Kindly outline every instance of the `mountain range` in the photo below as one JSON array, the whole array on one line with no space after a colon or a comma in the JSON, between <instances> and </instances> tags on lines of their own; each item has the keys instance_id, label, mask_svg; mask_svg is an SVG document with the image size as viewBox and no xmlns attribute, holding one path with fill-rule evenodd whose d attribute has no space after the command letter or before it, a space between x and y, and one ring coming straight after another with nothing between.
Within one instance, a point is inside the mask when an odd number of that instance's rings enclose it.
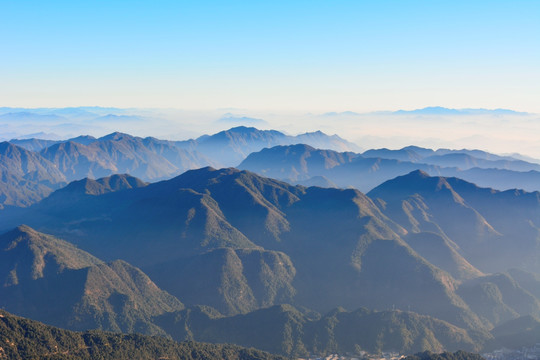
<instances>
[{"instance_id":1,"label":"mountain range","mask_svg":"<svg viewBox=\"0 0 540 360\"><path fill-rule=\"evenodd\" d=\"M358 150L357 146L338 137L318 132L289 136L275 130L261 130L241 126L211 135L205 135L193 140L181 141L168 141L149 137L142 138L120 133L113 133L97 139L90 136L80 136L63 141L34 139L11 140L0 144L0 206L27 206L40 200L68 182L89 177L94 179L115 174L128 173L145 181L156 181L170 178L187 170L208 166L235 166L267 176L288 181L296 184L339 187L353 187L366 192L385 181L417 169L425 171L432 175L455 176L483 186L499 189L519 188L531 191L537 190L540 179L540 164L507 156L500 156L477 150L454 150L444 149L434 150L411 146L398 150L379 149L369 150L361 154L353 152Z\"/></svg>"},{"instance_id":2,"label":"mountain range","mask_svg":"<svg viewBox=\"0 0 540 360\"><path fill-rule=\"evenodd\" d=\"M145 181L156 181L170 178L187 170L207 166L235 166L251 152L260 150L266 146L304 142L319 146L344 150L358 148L354 145L336 136L329 136L320 132L308 133L296 136L289 136L277 131L266 131L243 127L237 127L216 134L203 136L195 140L181 141L167 141L150 137L142 138L116 132L99 138L88 136L80 136L63 141L35 139L16 139L0 143L0 206L27 206L42 199L68 182L88 177L96 179L114 174L128 173Z\"/></svg>"},{"instance_id":3,"label":"mountain range","mask_svg":"<svg viewBox=\"0 0 540 360\"><path fill-rule=\"evenodd\" d=\"M431 177L419 170L386 182L365 195L356 190L294 186L240 170L204 168L190 171L170 180L147 184L129 177L120 182L109 178L91 181L76 182L12 217L0 219L0 228L7 229L22 221L37 229L64 238L108 262L120 258L143 269L157 285L189 306L200 305L212 306L225 316L251 312L263 307L288 303L324 312L340 306L350 309L362 307L381 310L396 309L409 310L445 321L465 330L484 332L506 321L525 315L540 316L540 303L537 296L539 283L531 274L538 271L538 255L539 194L512 191L502 192L482 188L455 178ZM509 268L521 268L520 273L506 273ZM515 211L498 207L502 201ZM487 302L478 302L478 298L490 298ZM518 235L511 224L520 228Z\"/></svg>"},{"instance_id":4,"label":"mountain range","mask_svg":"<svg viewBox=\"0 0 540 360\"><path fill-rule=\"evenodd\" d=\"M494 349L503 344L524 344L536 334L535 320L540 314L540 192L514 189L504 191L470 182L465 178L478 174L486 182L502 184L502 178L492 174L508 174L511 184L523 184L522 178L533 179L540 164L474 150L426 149L412 146L399 150L377 149L360 153L315 148L306 144L290 145L292 139L344 148L348 146L341 138L315 133L290 137L279 132L240 127L190 141L176 142L113 133L98 139L86 136L53 143L33 139L0 143L0 161L2 201L0 224L0 306L12 313L71 330L97 329L120 332L135 332L192 341L228 342L290 356L366 351L374 353L391 349L403 352ZM205 167L201 165L241 160L240 169Z\"/></svg>"},{"instance_id":5,"label":"mountain range","mask_svg":"<svg viewBox=\"0 0 540 360\"><path fill-rule=\"evenodd\" d=\"M399 150L379 149L368 150L361 154L318 149L305 144L278 146L251 153L237 168L253 171L264 176L272 177L296 184L311 183L321 186L354 187L366 193L385 181L415 170L421 170L433 176L457 177L485 187L490 187L501 190L518 188L530 191L540 190L540 165L511 157L497 155L477 150L454 150L444 149L434 150L411 146Z\"/></svg>"},{"instance_id":6,"label":"mountain range","mask_svg":"<svg viewBox=\"0 0 540 360\"><path fill-rule=\"evenodd\" d=\"M461 109L449 108L438 106L425 107L425 108L409 110L385 111L378 111L367 114L378 115L416 115L439 116L487 115L502 116L520 116L529 115L529 113L506 109L496 109L474 108L463 108ZM344 111L342 112L329 112L322 114L325 116L357 116L366 115L365 113L361 113L350 111Z\"/></svg>"},{"instance_id":7,"label":"mountain range","mask_svg":"<svg viewBox=\"0 0 540 360\"><path fill-rule=\"evenodd\" d=\"M21 226L0 237L1 278L4 285L0 289L1 306L9 311L53 325L75 330L96 329L170 336L179 341L191 341L224 342L255 347L290 356L316 352L320 353L365 351L376 353L390 347L406 352L426 350L461 349L477 350L481 347L464 330L445 322L426 316L396 311L373 312L363 308L350 313L342 309L333 310L322 317L314 312L302 313L290 305L281 305L253 311L247 314L227 317L209 306L185 308L179 300L160 289L140 270L121 260L106 263L62 240L36 231L26 226ZM402 328L401 335L397 337L390 335L396 327ZM357 337L348 340L343 334L356 331ZM177 274L181 278L189 281L189 277ZM266 332L257 331L262 325ZM205 287L215 286L206 282ZM373 343L372 338L380 339Z\"/></svg>"},{"instance_id":8,"label":"mountain range","mask_svg":"<svg viewBox=\"0 0 540 360\"><path fill-rule=\"evenodd\" d=\"M189 290L189 283L171 284L169 268L199 275L196 284L217 282L220 290L207 296L223 303L217 310L227 313L251 310L274 302L260 302L265 298L273 299L268 292L282 294L281 301L291 299L292 293L302 305L324 311L337 306L356 307L363 305L392 307L394 295L406 288L427 291L424 281L433 283L433 295L449 307L444 311L463 313L474 322L475 317L451 294L452 282L448 275L427 263L398 237L406 231L385 216L369 198L355 190L328 189L295 187L247 172L230 169L218 170L207 168L187 172L176 178L142 187L78 198L62 189L20 215L28 225L72 241L82 248L106 260L121 258L148 271L157 284L168 283L166 290L175 295ZM432 302L423 303L411 290L401 295L400 305L421 309L431 315L441 315ZM381 263L370 261L380 256L401 259L389 261L394 265L381 272ZM223 282L223 276L213 271L196 271L207 268L209 263L235 278ZM405 270L416 273L404 282L400 278ZM327 294L340 293L339 302ZM240 310L226 304L245 304ZM392 286L378 287L382 282L389 282ZM14 224L0 224L1 228L9 228ZM242 297L237 297L238 289L244 289ZM374 287L372 292L363 291L364 287ZM259 298L252 294L260 293L257 288L264 290ZM259 274L250 280L249 273ZM333 228L341 228L337 235ZM288 290L293 285L295 292ZM231 249L224 252L223 247Z\"/></svg>"},{"instance_id":9,"label":"mountain range","mask_svg":"<svg viewBox=\"0 0 540 360\"><path fill-rule=\"evenodd\" d=\"M240 126L211 135L204 135L196 139L176 142L176 145L185 149L196 150L216 161L223 166L236 166L251 153L259 151L265 148L281 145L299 144L300 143L324 149L332 149L338 151L357 151L361 149L356 145L343 139L336 135L329 136L320 131L291 136L275 130L259 130L252 127Z\"/></svg>"},{"instance_id":10,"label":"mountain range","mask_svg":"<svg viewBox=\"0 0 540 360\"><path fill-rule=\"evenodd\" d=\"M527 340L515 338L519 331L529 334L526 339L530 339L532 335L530 315L510 321L493 329L492 334L463 329L432 317L398 310L373 311L363 308L353 311L337 308L322 316L315 312L306 310L300 311L289 305L279 305L233 316L225 316L209 306L184 307L178 300L158 288L141 271L122 261L106 264L89 254L60 239L40 233L26 226L22 226L1 236L2 254L2 277L4 285L0 290L3 308L51 324L71 329L90 328L171 336L178 341L226 342L258 348L288 356L303 356L309 353L378 353L384 350L393 349L402 353L464 349L472 351L503 345L528 344ZM505 283L491 277L475 279L478 284ZM515 283L508 275L497 275L496 277ZM521 302L516 295L517 288L514 283L513 301ZM1 320L13 320L5 312ZM518 272L517 277L529 276L524 272ZM24 272L19 269L32 270Z\"/></svg>"},{"instance_id":11,"label":"mountain range","mask_svg":"<svg viewBox=\"0 0 540 360\"><path fill-rule=\"evenodd\" d=\"M437 106L430 107L426 107L421 109L409 110L399 110L392 113L397 114L404 114L427 115L449 115L453 116L460 115L516 115L518 116L523 115L528 115L528 113L522 112L506 109L494 109L470 108L458 109L448 108Z\"/></svg>"}]
</instances>

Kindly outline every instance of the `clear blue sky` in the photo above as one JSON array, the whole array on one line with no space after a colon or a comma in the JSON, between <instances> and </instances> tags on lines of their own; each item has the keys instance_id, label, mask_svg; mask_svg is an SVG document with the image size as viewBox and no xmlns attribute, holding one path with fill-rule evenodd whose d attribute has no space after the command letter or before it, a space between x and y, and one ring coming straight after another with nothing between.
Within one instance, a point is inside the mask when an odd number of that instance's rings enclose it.
<instances>
[{"instance_id":1,"label":"clear blue sky","mask_svg":"<svg viewBox=\"0 0 540 360\"><path fill-rule=\"evenodd\" d=\"M409 109L427 106L506 108L540 113L540 1L243 1L46 1L0 0L0 106L62 106L95 105L127 107L169 107L203 109L234 107L251 109L325 111L359 111Z\"/></svg>"}]
</instances>

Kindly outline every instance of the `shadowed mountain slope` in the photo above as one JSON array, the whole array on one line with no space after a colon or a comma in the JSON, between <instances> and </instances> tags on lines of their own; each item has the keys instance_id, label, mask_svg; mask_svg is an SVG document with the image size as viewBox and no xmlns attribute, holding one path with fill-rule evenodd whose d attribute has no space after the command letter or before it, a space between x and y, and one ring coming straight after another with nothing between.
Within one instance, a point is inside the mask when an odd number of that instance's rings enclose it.
<instances>
[{"instance_id":1,"label":"shadowed mountain slope","mask_svg":"<svg viewBox=\"0 0 540 360\"><path fill-rule=\"evenodd\" d=\"M98 139L86 136L82 136L66 141L47 142L36 139L0 143L0 208L8 205L17 206L28 206L42 199L69 181L82 179L87 177L98 178L120 173L128 173L148 181L160 180L177 175L188 169L196 168L215 163L199 153L178 148L174 143L153 138L141 138L119 133L114 133ZM16 143L40 152L36 152L14 145Z\"/></svg>"},{"instance_id":2,"label":"shadowed mountain slope","mask_svg":"<svg viewBox=\"0 0 540 360\"><path fill-rule=\"evenodd\" d=\"M261 175L285 180L291 182L308 179L314 176L323 176L340 187L354 187L362 191L367 191L387 180L420 168L431 173L439 173L439 168L435 166L391 159L365 157L360 155L348 152L342 153L330 150L320 150L301 144L299 145L278 146L250 154L238 167L246 170L253 171Z\"/></svg>"},{"instance_id":3,"label":"shadowed mountain slope","mask_svg":"<svg viewBox=\"0 0 540 360\"><path fill-rule=\"evenodd\" d=\"M157 319L157 323L165 329L177 340L192 339L199 341L206 341L243 344L292 357L304 356L310 353L322 354L337 353L357 353L361 350L376 353L387 350L409 353L426 350L439 351L446 349L479 349L479 343L490 337L473 339L463 330L439 320L409 312L393 311L371 311L364 309L348 312L342 309L336 309L321 317L311 318L288 304L255 311L248 314L231 317L223 317L207 308L196 307L170 314L166 314Z\"/></svg>"},{"instance_id":4,"label":"shadowed mountain slope","mask_svg":"<svg viewBox=\"0 0 540 360\"><path fill-rule=\"evenodd\" d=\"M483 271L500 272L513 267L540 269L538 262L538 254L540 214L539 193L528 193L521 191L499 191L483 188L456 178L431 177L420 170L388 181L367 193L372 198L377 200L386 215L411 232L435 232L456 244L458 252L473 265Z\"/></svg>"},{"instance_id":5,"label":"shadowed mountain slope","mask_svg":"<svg viewBox=\"0 0 540 360\"><path fill-rule=\"evenodd\" d=\"M0 169L13 176L19 177L26 180L50 185L65 182L65 177L51 162L43 158L37 154L7 142L0 142Z\"/></svg>"},{"instance_id":6,"label":"shadowed mountain slope","mask_svg":"<svg viewBox=\"0 0 540 360\"><path fill-rule=\"evenodd\" d=\"M183 305L174 297L161 290L141 271L123 261L118 260L107 264L68 243L48 235L37 232L26 226L22 226L0 236L0 302L2 307L14 313L54 325L77 330L82 330L98 328L115 331L136 332L151 334L165 334L150 321L151 317L170 311L182 309Z\"/></svg>"},{"instance_id":7,"label":"shadowed mountain slope","mask_svg":"<svg viewBox=\"0 0 540 360\"><path fill-rule=\"evenodd\" d=\"M456 245L447 238L431 232L411 232L404 237L408 245L412 247L417 253L434 265L448 272L456 279L463 280L478 277L484 275L480 271L473 266L459 253Z\"/></svg>"},{"instance_id":8,"label":"shadowed mountain slope","mask_svg":"<svg viewBox=\"0 0 540 360\"><path fill-rule=\"evenodd\" d=\"M65 185L66 178L52 163L33 152L7 142L0 142L0 208L7 205L20 206L27 206L50 194L53 190Z\"/></svg>"},{"instance_id":9,"label":"shadowed mountain slope","mask_svg":"<svg viewBox=\"0 0 540 360\"><path fill-rule=\"evenodd\" d=\"M527 315L508 321L505 323L501 324L492 330L494 338L486 344L485 349L487 351L497 350L503 348L518 349L525 346L530 347L535 345L540 337L540 320L534 316Z\"/></svg>"},{"instance_id":10,"label":"shadowed mountain slope","mask_svg":"<svg viewBox=\"0 0 540 360\"><path fill-rule=\"evenodd\" d=\"M296 271L289 257L282 252L254 249L242 249L220 248L203 254L185 259L179 259L147 268L147 273L157 282L160 287L168 289L171 293L181 299L188 305L205 304L213 307L227 314L245 313L260 308L276 304L292 302L296 291L292 285Z\"/></svg>"},{"instance_id":11,"label":"shadowed mountain slope","mask_svg":"<svg viewBox=\"0 0 540 360\"><path fill-rule=\"evenodd\" d=\"M540 301L534 296L522 287L511 277L506 274L495 274L471 280L462 284L458 290L458 294L469 304L470 308L484 320L495 326L506 321L525 315L540 316Z\"/></svg>"},{"instance_id":12,"label":"shadowed mountain slope","mask_svg":"<svg viewBox=\"0 0 540 360\"><path fill-rule=\"evenodd\" d=\"M324 175L327 170L339 165L349 162L357 156L353 153L341 153L329 150L318 150L308 145L298 144L299 145L280 146L264 149L257 153L249 155L239 166L240 169L246 169L268 177L298 181L307 179L314 175Z\"/></svg>"}]
</instances>

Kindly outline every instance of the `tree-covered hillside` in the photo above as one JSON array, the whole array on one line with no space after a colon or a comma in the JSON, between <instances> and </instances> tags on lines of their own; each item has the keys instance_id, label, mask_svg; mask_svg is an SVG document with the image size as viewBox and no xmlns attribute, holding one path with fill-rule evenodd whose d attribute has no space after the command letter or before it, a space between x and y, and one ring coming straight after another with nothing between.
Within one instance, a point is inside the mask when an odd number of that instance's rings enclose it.
<instances>
[{"instance_id":1,"label":"tree-covered hillside","mask_svg":"<svg viewBox=\"0 0 540 360\"><path fill-rule=\"evenodd\" d=\"M91 359L110 360L156 359L183 360L216 360L220 359L235 360L278 360L283 358L259 350L243 348L232 345L215 345L192 342L179 343L160 337L153 337L136 334L118 334L99 331L75 332L56 328L34 321L14 316L0 309L0 358L19 360L35 359L60 360L76 359L81 360Z\"/></svg>"}]
</instances>

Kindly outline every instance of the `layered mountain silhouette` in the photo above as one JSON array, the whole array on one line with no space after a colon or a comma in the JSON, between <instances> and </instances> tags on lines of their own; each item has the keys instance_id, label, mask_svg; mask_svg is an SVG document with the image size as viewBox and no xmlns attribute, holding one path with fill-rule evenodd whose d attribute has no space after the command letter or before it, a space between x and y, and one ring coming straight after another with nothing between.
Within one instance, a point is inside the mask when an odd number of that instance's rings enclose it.
<instances>
[{"instance_id":1,"label":"layered mountain silhouette","mask_svg":"<svg viewBox=\"0 0 540 360\"><path fill-rule=\"evenodd\" d=\"M275 130L261 130L240 126L211 135L205 135L195 140L179 141L162 140L151 137L143 138L117 132L98 138L83 135L66 140L16 139L0 144L0 206L28 206L42 199L69 181L91 178L95 179L112 175L126 173L146 181L156 181L171 178L187 170L208 166L236 166L251 152L270 146L303 142L316 146L341 150L358 150L356 146L335 135L329 136L321 132L307 133L296 136L290 136Z\"/></svg>"},{"instance_id":2,"label":"layered mountain silhouette","mask_svg":"<svg viewBox=\"0 0 540 360\"><path fill-rule=\"evenodd\" d=\"M304 145L288 145L264 149L250 154L237 168L253 171L261 175L275 178L294 183L300 183L322 177L327 180L316 185L334 184L340 187L353 187L366 192L386 181L415 170L421 170L433 176L457 177L474 183L480 186L490 187L503 190L517 188L533 191L540 190L540 165L510 157L504 157L477 150L454 150L444 149L434 150L411 146L398 150L381 149L369 150L361 154L318 149Z\"/></svg>"},{"instance_id":3,"label":"layered mountain silhouette","mask_svg":"<svg viewBox=\"0 0 540 360\"><path fill-rule=\"evenodd\" d=\"M72 141L57 143L40 151L41 155L55 164L69 180L75 180L87 177L97 178L117 173L127 173L145 180L157 180L167 178L178 174L188 169L210 164L213 162L196 152L181 149L166 141L162 141L154 138L141 138L116 132L90 142L85 138L77 138Z\"/></svg>"},{"instance_id":4,"label":"layered mountain silhouette","mask_svg":"<svg viewBox=\"0 0 540 360\"><path fill-rule=\"evenodd\" d=\"M334 135L330 136L320 132L290 136L275 130L261 130L241 126L211 135L205 135L195 140L181 141L160 140L152 137L142 138L116 132L96 139L90 136L79 136L65 141L32 139L13 140L0 146L2 178L0 182L0 206L27 206L40 200L69 181L90 177L94 179L120 173L127 173L148 182L170 178L188 170L208 165L217 166L237 166L267 176L301 184L332 187L354 187L365 192L387 180L417 169L425 171L432 175L455 176L481 185L499 189L518 188L537 191L540 180L540 165L506 156L500 156L477 150L458 150L440 149L436 151L412 146L398 150L379 149L367 151L360 155L355 153L338 151L358 151L356 146Z\"/></svg>"},{"instance_id":5,"label":"layered mountain silhouette","mask_svg":"<svg viewBox=\"0 0 540 360\"><path fill-rule=\"evenodd\" d=\"M147 181L168 178L181 173L186 170L214 163L197 152L190 152L179 148L170 143L151 138L139 138L124 134L115 133L99 139L80 137L64 142L57 142L36 152L20 147L9 142L0 143L0 171L2 175L0 182L0 206L27 206L40 200L70 181L86 178L99 178L115 174L129 173ZM33 138L31 145L37 141Z\"/></svg>"},{"instance_id":6,"label":"layered mountain silhouette","mask_svg":"<svg viewBox=\"0 0 540 360\"><path fill-rule=\"evenodd\" d=\"M296 136L291 136L275 130L261 130L251 127L240 126L211 135L205 135L193 140L176 142L176 145L191 150L196 150L225 166L236 166L251 153L259 151L262 149L280 145L301 144L306 144L317 148L330 149L340 151L359 151L358 146L343 139L336 135L329 136L319 131L301 134Z\"/></svg>"}]
</instances>

